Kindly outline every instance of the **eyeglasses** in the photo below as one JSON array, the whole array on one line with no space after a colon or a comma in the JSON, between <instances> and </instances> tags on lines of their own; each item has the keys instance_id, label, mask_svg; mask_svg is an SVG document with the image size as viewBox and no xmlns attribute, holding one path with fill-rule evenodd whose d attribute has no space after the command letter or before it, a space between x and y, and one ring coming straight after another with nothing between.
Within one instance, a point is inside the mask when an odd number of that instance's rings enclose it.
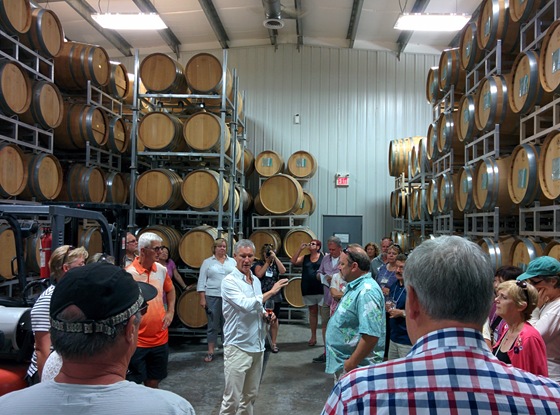
<instances>
[{"instance_id":1,"label":"eyeglasses","mask_svg":"<svg viewBox=\"0 0 560 415\"><path fill-rule=\"evenodd\" d=\"M161 251L164 247L162 246L157 246L153 247L149 246L145 248L147 249L151 249L157 252Z\"/></svg>"},{"instance_id":2,"label":"eyeglasses","mask_svg":"<svg viewBox=\"0 0 560 415\"><path fill-rule=\"evenodd\" d=\"M148 307L149 306L148 303L145 303L139 310L139 311L141 315L142 316L143 316L147 313Z\"/></svg>"},{"instance_id":3,"label":"eyeglasses","mask_svg":"<svg viewBox=\"0 0 560 415\"><path fill-rule=\"evenodd\" d=\"M526 281L516 281L516 285L522 289L524 293L527 304L529 304L529 298L528 289Z\"/></svg>"},{"instance_id":4,"label":"eyeglasses","mask_svg":"<svg viewBox=\"0 0 560 415\"><path fill-rule=\"evenodd\" d=\"M357 262L356 259L356 258L353 254L348 248L344 248L343 251L348 257L349 258L351 263Z\"/></svg>"},{"instance_id":5,"label":"eyeglasses","mask_svg":"<svg viewBox=\"0 0 560 415\"><path fill-rule=\"evenodd\" d=\"M314 242L311 242L309 245L312 246L310 245L315 246L318 245Z\"/></svg>"},{"instance_id":6,"label":"eyeglasses","mask_svg":"<svg viewBox=\"0 0 560 415\"><path fill-rule=\"evenodd\" d=\"M131 241L126 241L126 244L136 244L137 242L137 240L129 240Z\"/></svg>"},{"instance_id":7,"label":"eyeglasses","mask_svg":"<svg viewBox=\"0 0 560 415\"><path fill-rule=\"evenodd\" d=\"M70 253L71 252L76 248L72 246L69 246L67 250L64 255L62 263L62 265L66 264Z\"/></svg>"}]
</instances>

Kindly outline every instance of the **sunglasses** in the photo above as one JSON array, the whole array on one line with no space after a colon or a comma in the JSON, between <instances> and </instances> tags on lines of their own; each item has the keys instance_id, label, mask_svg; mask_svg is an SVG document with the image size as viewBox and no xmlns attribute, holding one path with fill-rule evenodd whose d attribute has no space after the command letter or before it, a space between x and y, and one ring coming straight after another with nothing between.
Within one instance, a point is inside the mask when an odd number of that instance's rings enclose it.
<instances>
[{"instance_id":1,"label":"sunglasses","mask_svg":"<svg viewBox=\"0 0 560 415\"><path fill-rule=\"evenodd\" d=\"M62 265L66 264L68 260L70 252L71 252L76 248L72 246L69 246L67 250L64 255L62 263Z\"/></svg>"},{"instance_id":2,"label":"sunglasses","mask_svg":"<svg viewBox=\"0 0 560 415\"><path fill-rule=\"evenodd\" d=\"M529 298L528 289L526 281L516 281L516 285L522 289L524 293L527 304L529 304Z\"/></svg>"},{"instance_id":3,"label":"sunglasses","mask_svg":"<svg viewBox=\"0 0 560 415\"><path fill-rule=\"evenodd\" d=\"M356 259L356 258L353 254L348 248L344 248L343 251L348 257L349 258L351 263L353 263L357 262Z\"/></svg>"}]
</instances>

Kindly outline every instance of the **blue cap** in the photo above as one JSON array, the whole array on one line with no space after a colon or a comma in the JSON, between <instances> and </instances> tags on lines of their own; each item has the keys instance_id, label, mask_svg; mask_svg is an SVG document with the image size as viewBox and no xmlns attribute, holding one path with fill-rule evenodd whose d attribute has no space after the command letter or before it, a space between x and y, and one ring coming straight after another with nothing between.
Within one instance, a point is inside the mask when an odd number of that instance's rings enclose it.
<instances>
[{"instance_id":1,"label":"blue cap","mask_svg":"<svg viewBox=\"0 0 560 415\"><path fill-rule=\"evenodd\" d=\"M548 256L544 256L535 259L530 262L525 272L517 277L517 280L520 281L526 280L534 277L541 276L551 276L560 274L560 262L556 259L552 257Z\"/></svg>"}]
</instances>

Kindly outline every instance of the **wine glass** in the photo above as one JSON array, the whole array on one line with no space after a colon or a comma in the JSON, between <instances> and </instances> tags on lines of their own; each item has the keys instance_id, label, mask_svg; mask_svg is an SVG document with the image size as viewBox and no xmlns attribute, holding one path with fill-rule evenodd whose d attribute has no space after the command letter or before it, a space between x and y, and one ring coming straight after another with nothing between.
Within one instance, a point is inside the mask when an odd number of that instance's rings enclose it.
<instances>
[{"instance_id":1,"label":"wine glass","mask_svg":"<svg viewBox=\"0 0 560 415\"><path fill-rule=\"evenodd\" d=\"M270 299L268 299L265 303L264 307L266 311L268 314L272 314L274 309L274 304L275 304L274 300Z\"/></svg>"}]
</instances>

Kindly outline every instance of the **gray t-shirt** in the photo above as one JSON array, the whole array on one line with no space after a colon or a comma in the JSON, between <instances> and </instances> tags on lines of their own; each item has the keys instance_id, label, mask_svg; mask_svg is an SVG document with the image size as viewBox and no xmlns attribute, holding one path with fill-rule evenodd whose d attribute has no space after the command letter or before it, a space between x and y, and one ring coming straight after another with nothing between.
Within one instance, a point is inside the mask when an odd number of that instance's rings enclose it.
<instances>
[{"instance_id":1,"label":"gray t-shirt","mask_svg":"<svg viewBox=\"0 0 560 415\"><path fill-rule=\"evenodd\" d=\"M1 412L5 414L30 415L42 414L57 415L105 415L109 414L130 415L178 414L195 415L195 411L189 402L180 396L168 391L150 388L127 381L122 381L109 385L79 385L58 383L54 381L47 381L0 397L0 404Z\"/></svg>"}]
</instances>

